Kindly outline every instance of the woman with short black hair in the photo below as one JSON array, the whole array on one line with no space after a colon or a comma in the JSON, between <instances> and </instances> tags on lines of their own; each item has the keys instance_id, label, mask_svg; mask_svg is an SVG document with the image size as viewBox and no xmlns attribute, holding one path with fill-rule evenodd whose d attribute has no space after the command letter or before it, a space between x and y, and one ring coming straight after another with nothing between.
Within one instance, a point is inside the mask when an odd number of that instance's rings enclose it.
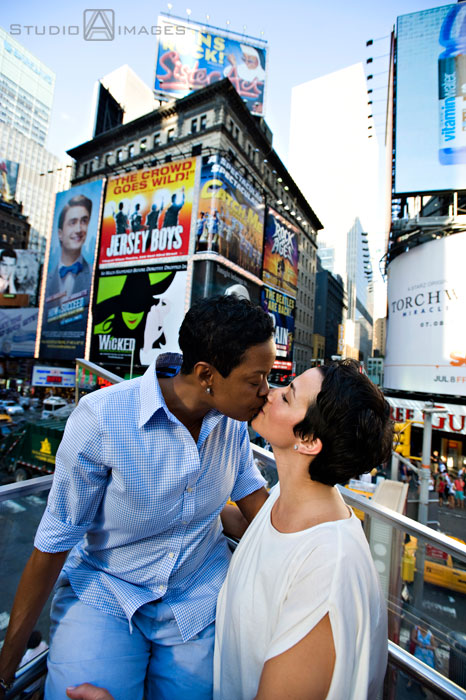
<instances>
[{"instance_id":1,"label":"woman with short black hair","mask_svg":"<svg viewBox=\"0 0 466 700\"><path fill-rule=\"evenodd\" d=\"M346 361L328 367L314 368L297 377L288 387L270 392L266 403L251 425L273 446L279 478L279 482L247 530L234 555L218 600L214 670L214 700L303 700L356 700L376 697L383 682L387 656L387 627L385 603L368 545L359 521L346 505L335 486L372 469L387 459L391 449L393 430L388 405L379 389L360 371L358 363Z\"/></svg>"}]
</instances>

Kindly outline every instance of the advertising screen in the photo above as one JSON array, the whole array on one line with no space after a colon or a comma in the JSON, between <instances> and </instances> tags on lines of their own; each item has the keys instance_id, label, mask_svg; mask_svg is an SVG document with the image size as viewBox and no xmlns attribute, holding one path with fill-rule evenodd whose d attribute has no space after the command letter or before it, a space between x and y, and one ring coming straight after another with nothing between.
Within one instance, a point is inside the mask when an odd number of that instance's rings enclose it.
<instances>
[{"instance_id":1,"label":"advertising screen","mask_svg":"<svg viewBox=\"0 0 466 700\"><path fill-rule=\"evenodd\" d=\"M0 309L0 355L8 357L33 357L37 332L38 312L38 308L21 308L17 309Z\"/></svg>"},{"instance_id":2,"label":"advertising screen","mask_svg":"<svg viewBox=\"0 0 466 700\"><path fill-rule=\"evenodd\" d=\"M40 359L63 359L72 360L83 355L84 351L97 236L100 218L103 181L96 181L74 187L69 190L56 195L53 227L50 241L40 345Z\"/></svg>"},{"instance_id":3,"label":"advertising screen","mask_svg":"<svg viewBox=\"0 0 466 700\"><path fill-rule=\"evenodd\" d=\"M196 229L196 252L210 251L217 252L260 278L261 273L264 230L264 203L262 195L226 158L216 155L210 157L202 166Z\"/></svg>"},{"instance_id":4,"label":"advertising screen","mask_svg":"<svg viewBox=\"0 0 466 700\"><path fill-rule=\"evenodd\" d=\"M97 363L106 365L147 366L160 354L166 352L179 352L178 339L178 332L185 313L185 305L187 269L186 263L180 263L151 265L128 268L100 270L96 281L91 348L91 360Z\"/></svg>"},{"instance_id":5,"label":"advertising screen","mask_svg":"<svg viewBox=\"0 0 466 700\"><path fill-rule=\"evenodd\" d=\"M210 297L216 295L235 294L240 297L245 298L255 304L260 304L260 287L245 277L239 274L234 270L226 266L213 261L195 261L193 273L191 301L194 302L196 299Z\"/></svg>"},{"instance_id":6,"label":"advertising screen","mask_svg":"<svg viewBox=\"0 0 466 700\"><path fill-rule=\"evenodd\" d=\"M21 306L26 305L35 306L37 301L37 293L39 278L39 264L36 252L19 249L13 249L9 247L3 247L0 243L0 307L6 304L10 305L9 301L3 298L3 295L26 295L26 304L20 303L14 305Z\"/></svg>"},{"instance_id":7,"label":"advertising screen","mask_svg":"<svg viewBox=\"0 0 466 700\"><path fill-rule=\"evenodd\" d=\"M3 159L0 156L0 198L7 202L15 199L16 190L19 168L19 163Z\"/></svg>"},{"instance_id":8,"label":"advertising screen","mask_svg":"<svg viewBox=\"0 0 466 700\"><path fill-rule=\"evenodd\" d=\"M104 209L100 247L99 266L110 264L117 266L140 264L157 259L186 256L189 251L191 220L195 183L196 159L192 158L164 164L151 169L139 170L124 176L116 176L108 181Z\"/></svg>"},{"instance_id":9,"label":"advertising screen","mask_svg":"<svg viewBox=\"0 0 466 700\"><path fill-rule=\"evenodd\" d=\"M295 322L295 298L268 287L264 286L261 293L261 299L262 307L272 316L274 323L274 338L277 349L276 360L272 369L292 370L293 346Z\"/></svg>"},{"instance_id":10,"label":"advertising screen","mask_svg":"<svg viewBox=\"0 0 466 700\"><path fill-rule=\"evenodd\" d=\"M263 280L266 284L281 290L296 297L298 276L298 240L299 232L297 228L290 223L273 209L268 208L266 219L265 228L263 267Z\"/></svg>"},{"instance_id":11,"label":"advertising screen","mask_svg":"<svg viewBox=\"0 0 466 700\"><path fill-rule=\"evenodd\" d=\"M75 369L56 367L35 365L33 368L32 380L31 382L32 386L65 387L71 388L75 386Z\"/></svg>"},{"instance_id":12,"label":"advertising screen","mask_svg":"<svg viewBox=\"0 0 466 700\"><path fill-rule=\"evenodd\" d=\"M466 395L466 326L464 322L464 311L466 299L466 279L464 273L464 261L466 254L466 233L460 233L422 244L395 258L388 268L388 313L384 386L387 388L443 395Z\"/></svg>"},{"instance_id":13,"label":"advertising screen","mask_svg":"<svg viewBox=\"0 0 466 700\"><path fill-rule=\"evenodd\" d=\"M396 121L395 192L401 194L466 188L466 3L457 3L397 17L396 85Z\"/></svg>"},{"instance_id":14,"label":"advertising screen","mask_svg":"<svg viewBox=\"0 0 466 700\"><path fill-rule=\"evenodd\" d=\"M263 42L246 37L224 32L215 28L188 21L162 16L158 20L159 39L156 64L155 91L173 97L183 97L191 92L226 78L230 80L238 93L253 114L262 115L264 110L264 98L266 79L267 51Z\"/></svg>"}]
</instances>

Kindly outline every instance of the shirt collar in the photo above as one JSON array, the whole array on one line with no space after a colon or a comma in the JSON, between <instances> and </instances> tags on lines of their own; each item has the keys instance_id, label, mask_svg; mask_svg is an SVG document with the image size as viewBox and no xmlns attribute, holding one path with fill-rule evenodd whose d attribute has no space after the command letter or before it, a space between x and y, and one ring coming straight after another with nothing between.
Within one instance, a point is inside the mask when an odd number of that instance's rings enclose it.
<instances>
[{"instance_id":1,"label":"shirt collar","mask_svg":"<svg viewBox=\"0 0 466 700\"><path fill-rule=\"evenodd\" d=\"M80 262L82 266L84 263L84 259L82 254L80 254L79 258L73 262ZM66 266L60 257L60 259L58 267L59 269L64 266L67 267L69 267L70 266Z\"/></svg>"},{"instance_id":2,"label":"shirt collar","mask_svg":"<svg viewBox=\"0 0 466 700\"><path fill-rule=\"evenodd\" d=\"M140 410L138 427L141 428L152 416L155 412L161 408L165 411L168 417L173 417L166 404L157 377L157 373L173 376L179 372L182 362L182 355L174 353L163 353L154 360L141 378L140 391Z\"/></svg>"}]
</instances>

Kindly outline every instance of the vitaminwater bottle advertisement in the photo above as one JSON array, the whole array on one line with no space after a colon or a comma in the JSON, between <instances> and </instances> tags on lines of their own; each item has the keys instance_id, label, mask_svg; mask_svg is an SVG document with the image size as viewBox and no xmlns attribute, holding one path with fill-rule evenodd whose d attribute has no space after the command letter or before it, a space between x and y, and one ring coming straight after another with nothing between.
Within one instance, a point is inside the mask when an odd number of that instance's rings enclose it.
<instances>
[{"instance_id":1,"label":"vitaminwater bottle advertisement","mask_svg":"<svg viewBox=\"0 0 466 700\"><path fill-rule=\"evenodd\" d=\"M397 17L397 54L395 188L396 194L459 189L466 189L466 3L459 3Z\"/></svg>"}]
</instances>

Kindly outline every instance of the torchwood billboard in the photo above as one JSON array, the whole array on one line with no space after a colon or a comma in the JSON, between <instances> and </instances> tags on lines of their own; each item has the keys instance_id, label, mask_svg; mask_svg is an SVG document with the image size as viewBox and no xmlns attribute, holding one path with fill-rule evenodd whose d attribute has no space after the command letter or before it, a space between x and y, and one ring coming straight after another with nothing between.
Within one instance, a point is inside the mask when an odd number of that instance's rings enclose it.
<instances>
[{"instance_id":1,"label":"torchwood billboard","mask_svg":"<svg viewBox=\"0 0 466 700\"><path fill-rule=\"evenodd\" d=\"M384 369L384 388L444 395L466 395L466 327L464 321L464 312L466 296L466 279L464 273L464 262L466 254L466 233L459 233L420 245L396 257L388 266L388 312L386 354Z\"/></svg>"}]
</instances>

